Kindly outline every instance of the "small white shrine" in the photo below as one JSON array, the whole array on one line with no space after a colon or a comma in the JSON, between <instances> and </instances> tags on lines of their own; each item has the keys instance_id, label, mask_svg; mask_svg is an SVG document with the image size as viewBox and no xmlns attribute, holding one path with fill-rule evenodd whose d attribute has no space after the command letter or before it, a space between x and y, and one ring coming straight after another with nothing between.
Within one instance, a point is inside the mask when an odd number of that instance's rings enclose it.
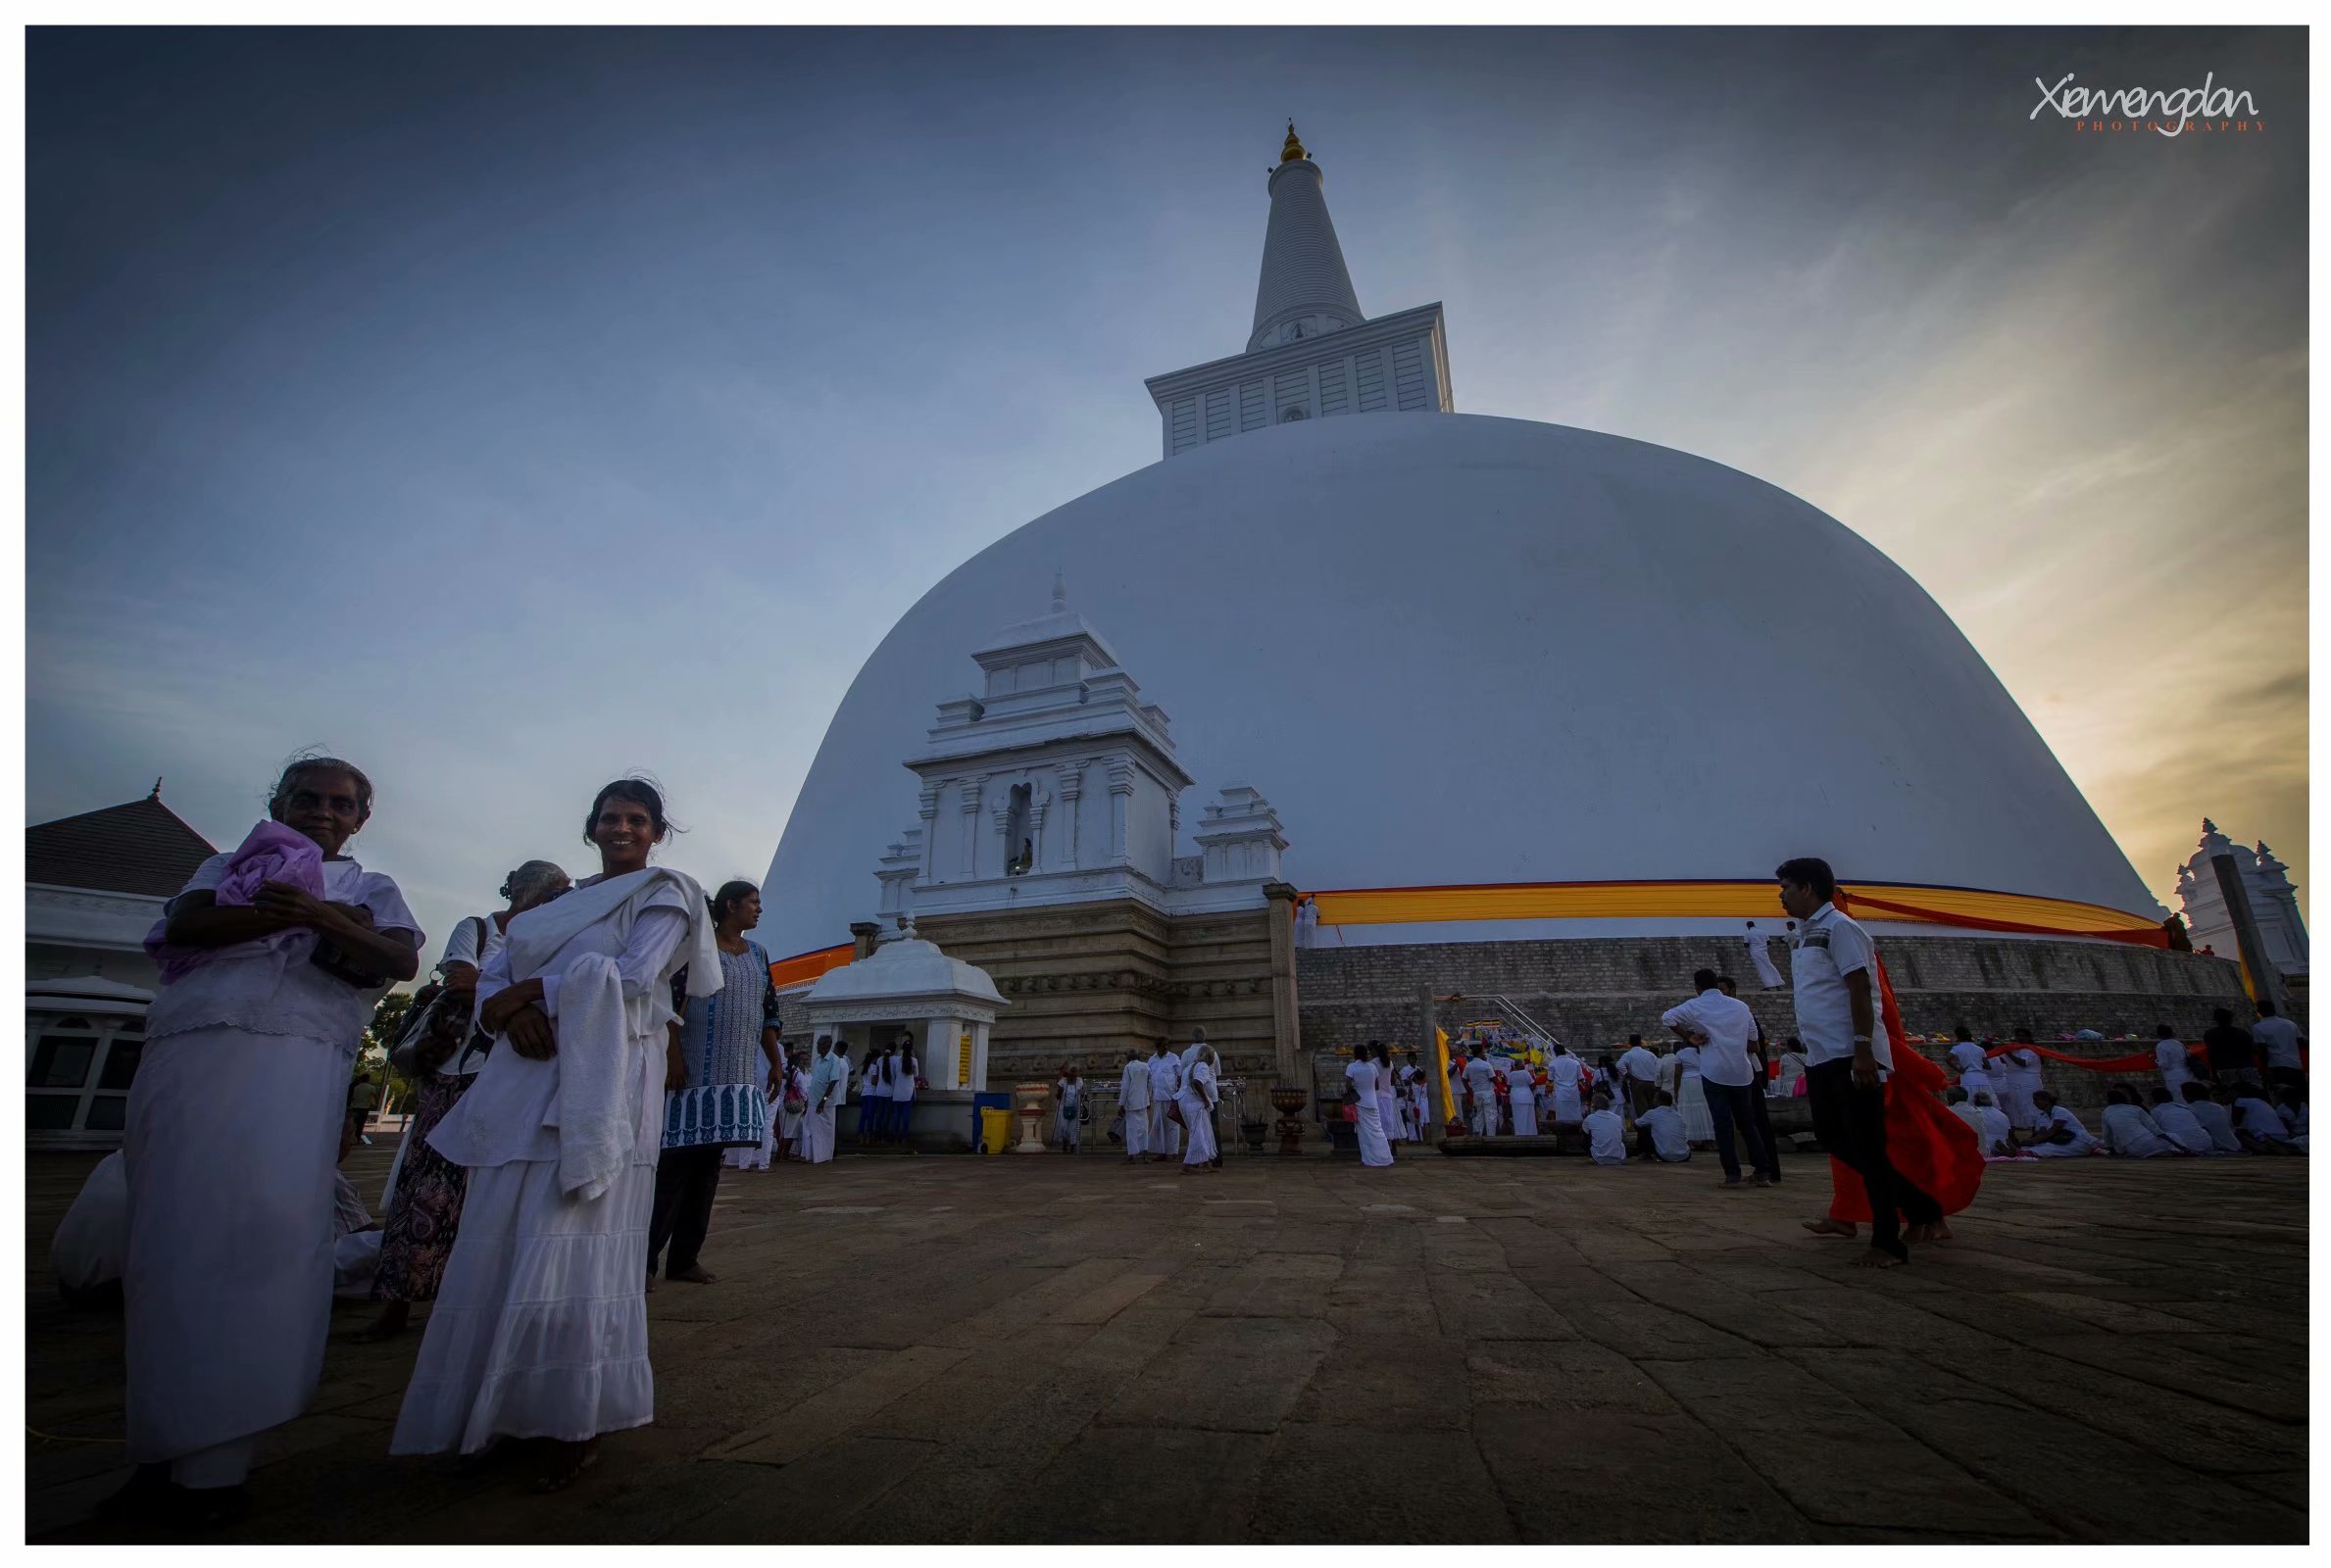
<instances>
[{"instance_id":1,"label":"small white shrine","mask_svg":"<svg viewBox=\"0 0 2331 1568\"><path fill-rule=\"evenodd\" d=\"M823 974L805 997L812 1039L827 1034L845 1043L855 1069L868 1049L887 1049L902 1033L911 1035L929 1096L938 1104L957 1108L986 1085L989 1033L999 1009L1010 1006L983 970L943 954L935 945L915 936L911 917L884 935L870 956Z\"/></svg>"},{"instance_id":2,"label":"small white shrine","mask_svg":"<svg viewBox=\"0 0 2331 1568\"><path fill-rule=\"evenodd\" d=\"M1056 574L1049 615L1007 628L971 654L984 675L981 691L942 702L924 747L905 763L920 778L918 824L892 843L876 868L883 921L1133 898L1170 916L1265 908L1265 884L1279 881L1287 842L1268 801L1243 782L1225 785L1189 833L1198 855L1176 856L1182 830L1181 796L1194 782L1176 760L1166 711L1148 701L1103 637L1067 605L1065 583Z\"/></svg>"}]
</instances>

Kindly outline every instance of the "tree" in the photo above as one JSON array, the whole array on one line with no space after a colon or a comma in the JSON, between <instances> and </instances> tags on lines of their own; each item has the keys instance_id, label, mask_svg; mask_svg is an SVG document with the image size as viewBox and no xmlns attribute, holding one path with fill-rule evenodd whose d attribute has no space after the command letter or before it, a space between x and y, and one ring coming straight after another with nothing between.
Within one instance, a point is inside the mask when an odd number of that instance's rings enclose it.
<instances>
[{"instance_id":1,"label":"tree","mask_svg":"<svg viewBox=\"0 0 2331 1568\"><path fill-rule=\"evenodd\" d=\"M388 1067L388 1055L407 1025L415 998L413 992L393 991L382 998L364 1033L355 1071L380 1070L384 1075L383 1092L379 1104L384 1113L393 1105L408 1103L415 1088L408 1080Z\"/></svg>"}]
</instances>

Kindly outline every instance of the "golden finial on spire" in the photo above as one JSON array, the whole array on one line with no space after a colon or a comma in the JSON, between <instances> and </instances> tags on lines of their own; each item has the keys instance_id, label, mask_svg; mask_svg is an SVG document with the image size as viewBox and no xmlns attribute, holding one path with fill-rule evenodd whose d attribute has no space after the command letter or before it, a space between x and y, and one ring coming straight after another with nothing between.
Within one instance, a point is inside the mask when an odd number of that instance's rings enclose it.
<instances>
[{"instance_id":1,"label":"golden finial on spire","mask_svg":"<svg viewBox=\"0 0 2331 1568\"><path fill-rule=\"evenodd\" d=\"M1279 163L1283 164L1306 159L1308 155L1297 135L1294 123L1290 119L1286 138Z\"/></svg>"}]
</instances>

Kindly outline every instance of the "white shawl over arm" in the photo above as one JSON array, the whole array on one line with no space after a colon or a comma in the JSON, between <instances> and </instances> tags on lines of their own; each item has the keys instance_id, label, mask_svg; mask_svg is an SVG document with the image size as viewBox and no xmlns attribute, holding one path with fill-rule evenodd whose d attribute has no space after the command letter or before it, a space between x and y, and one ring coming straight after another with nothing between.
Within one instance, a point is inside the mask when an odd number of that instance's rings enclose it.
<instances>
[{"instance_id":1,"label":"white shawl over arm","mask_svg":"<svg viewBox=\"0 0 2331 1568\"><path fill-rule=\"evenodd\" d=\"M511 921L504 945L479 976L478 1007L512 984L539 977L559 1049L549 1061L529 1061L502 1039L473 1086L430 1141L449 1160L471 1167L556 1157L562 1191L585 1200L602 1195L634 1156L640 1138L633 1041L655 1035L672 1016L669 979L684 962L691 997L717 993L723 979L709 910L695 882L677 871L656 867L584 885Z\"/></svg>"}]
</instances>

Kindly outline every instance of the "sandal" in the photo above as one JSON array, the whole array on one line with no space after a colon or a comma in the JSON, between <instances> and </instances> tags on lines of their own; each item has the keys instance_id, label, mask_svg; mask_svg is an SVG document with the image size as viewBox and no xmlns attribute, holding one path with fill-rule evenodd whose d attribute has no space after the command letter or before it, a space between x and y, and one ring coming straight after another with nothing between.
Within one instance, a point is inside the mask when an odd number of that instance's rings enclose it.
<instances>
[{"instance_id":1,"label":"sandal","mask_svg":"<svg viewBox=\"0 0 2331 1568\"><path fill-rule=\"evenodd\" d=\"M579 1443L554 1442L552 1455L535 1481L535 1491L543 1494L565 1490L595 1463L597 1456L597 1438L592 1438Z\"/></svg>"}]
</instances>

